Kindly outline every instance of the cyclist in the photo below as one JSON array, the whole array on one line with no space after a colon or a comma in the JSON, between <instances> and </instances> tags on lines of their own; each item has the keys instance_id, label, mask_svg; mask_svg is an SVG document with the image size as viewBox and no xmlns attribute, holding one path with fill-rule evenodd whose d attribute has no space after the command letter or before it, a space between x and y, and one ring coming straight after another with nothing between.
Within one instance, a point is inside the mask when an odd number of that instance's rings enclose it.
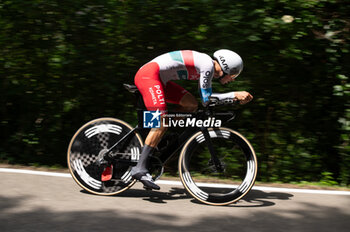
<instances>
[{"instance_id":1,"label":"cyclist","mask_svg":"<svg viewBox=\"0 0 350 232\"><path fill-rule=\"evenodd\" d=\"M205 107L209 102L209 98L212 94L212 89L211 84L213 78L218 79L221 84L225 84L234 81L236 77L240 74L243 68L243 62L240 56L235 52L225 49L220 49L213 54L214 60L206 54L190 50L173 51L159 56L149 62L140 68L135 76L135 84L142 95L147 110L154 111L158 110L160 115L166 113L167 109L166 103L179 104L178 112L193 112L197 110L198 104L196 98L189 92L171 80L190 80L199 81L199 91L202 103ZM167 128L161 126L161 128L155 128L150 131L145 141L145 145L141 153L140 158L136 166L132 168L131 173L132 177L142 182L145 187L160 190L159 186L155 184L148 170L147 165L148 159L160 141ZM224 94L226 99L228 97L240 101L240 104L245 104L252 100L252 95L245 91L237 91ZM220 93L214 95L220 98Z\"/></svg>"}]
</instances>

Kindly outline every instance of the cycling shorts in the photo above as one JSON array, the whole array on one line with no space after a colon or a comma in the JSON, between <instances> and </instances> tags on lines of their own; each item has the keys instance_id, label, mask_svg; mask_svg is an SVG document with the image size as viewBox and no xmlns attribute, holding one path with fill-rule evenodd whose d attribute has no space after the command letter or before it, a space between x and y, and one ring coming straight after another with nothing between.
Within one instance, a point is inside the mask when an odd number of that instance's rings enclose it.
<instances>
[{"instance_id":1,"label":"cycling shorts","mask_svg":"<svg viewBox=\"0 0 350 232\"><path fill-rule=\"evenodd\" d=\"M160 78L159 73L159 68L158 64L154 62L150 62L141 67L135 76L134 82L137 87L141 93L143 97L144 103L147 109L147 110L154 111L158 110L163 113L167 112L167 108L166 103L179 104L184 95L185 95L189 92L179 85L171 81L169 81L164 85Z\"/></svg>"}]
</instances>

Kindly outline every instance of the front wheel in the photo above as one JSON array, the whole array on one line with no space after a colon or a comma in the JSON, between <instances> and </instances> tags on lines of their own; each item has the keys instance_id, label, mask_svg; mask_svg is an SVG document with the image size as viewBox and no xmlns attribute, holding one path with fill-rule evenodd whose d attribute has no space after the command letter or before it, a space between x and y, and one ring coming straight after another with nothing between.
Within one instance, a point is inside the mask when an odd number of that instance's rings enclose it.
<instances>
[{"instance_id":1,"label":"front wheel","mask_svg":"<svg viewBox=\"0 0 350 232\"><path fill-rule=\"evenodd\" d=\"M181 181L188 192L196 199L206 204L213 205L227 205L236 202L248 193L254 184L257 173L257 159L254 151L247 139L237 132L228 128L215 128L213 129L208 129L209 135L212 141L213 147L219 161L220 161L222 168L218 170L213 161L203 134L202 132L198 132L189 139L184 146L181 152L179 160L179 170Z\"/></svg>"}]
</instances>

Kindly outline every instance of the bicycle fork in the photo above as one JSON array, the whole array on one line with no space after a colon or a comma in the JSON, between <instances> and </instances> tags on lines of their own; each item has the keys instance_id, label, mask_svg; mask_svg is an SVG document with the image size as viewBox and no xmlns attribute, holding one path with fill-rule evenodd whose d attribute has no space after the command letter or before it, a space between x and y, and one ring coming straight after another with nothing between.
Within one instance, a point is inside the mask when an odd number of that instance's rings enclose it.
<instances>
[{"instance_id":1,"label":"bicycle fork","mask_svg":"<svg viewBox=\"0 0 350 232\"><path fill-rule=\"evenodd\" d=\"M208 128L202 127L201 130L204 136L206 144L207 144L209 151L211 155L211 159L209 162L209 163L213 163L215 167L217 172L223 172L224 170L223 166L217 155L217 154L213 146L213 144L209 134Z\"/></svg>"}]
</instances>

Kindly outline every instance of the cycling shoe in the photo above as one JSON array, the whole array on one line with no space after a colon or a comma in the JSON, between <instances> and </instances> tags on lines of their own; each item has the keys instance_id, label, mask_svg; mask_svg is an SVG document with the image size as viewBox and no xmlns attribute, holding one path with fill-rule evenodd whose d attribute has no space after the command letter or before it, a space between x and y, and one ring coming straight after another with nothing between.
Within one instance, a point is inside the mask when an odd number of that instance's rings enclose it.
<instances>
[{"instance_id":1,"label":"cycling shoe","mask_svg":"<svg viewBox=\"0 0 350 232\"><path fill-rule=\"evenodd\" d=\"M142 183L146 189L151 189L160 190L160 187L154 183L154 181L152 177L149 173L137 173L131 176L133 177L133 178L140 181Z\"/></svg>"}]
</instances>

